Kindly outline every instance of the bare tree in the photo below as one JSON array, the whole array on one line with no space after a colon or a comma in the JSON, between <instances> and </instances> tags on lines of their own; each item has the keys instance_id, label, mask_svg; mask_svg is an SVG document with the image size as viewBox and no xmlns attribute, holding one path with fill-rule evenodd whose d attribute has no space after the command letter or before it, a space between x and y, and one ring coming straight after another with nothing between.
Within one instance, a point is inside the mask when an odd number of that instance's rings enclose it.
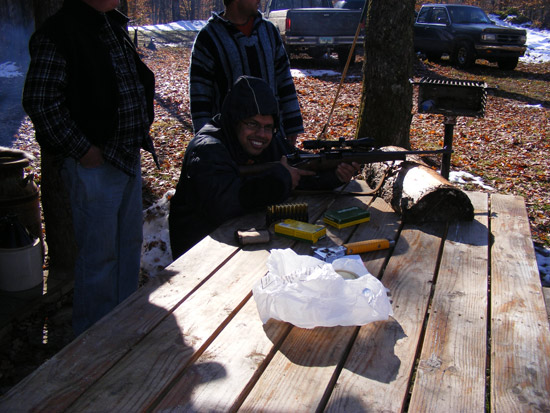
<instances>
[{"instance_id":1,"label":"bare tree","mask_svg":"<svg viewBox=\"0 0 550 413\"><path fill-rule=\"evenodd\" d=\"M180 4L180 0L172 0L171 9L172 7L172 21L176 21L181 20Z\"/></svg>"},{"instance_id":2,"label":"bare tree","mask_svg":"<svg viewBox=\"0 0 550 413\"><path fill-rule=\"evenodd\" d=\"M409 130L412 117L412 86L409 80L412 75L414 53L413 46L414 0L369 0L364 47L365 53L365 62L363 68L363 82L360 111L357 130L357 137L373 137L379 146L394 145L409 148Z\"/></svg>"}]
</instances>

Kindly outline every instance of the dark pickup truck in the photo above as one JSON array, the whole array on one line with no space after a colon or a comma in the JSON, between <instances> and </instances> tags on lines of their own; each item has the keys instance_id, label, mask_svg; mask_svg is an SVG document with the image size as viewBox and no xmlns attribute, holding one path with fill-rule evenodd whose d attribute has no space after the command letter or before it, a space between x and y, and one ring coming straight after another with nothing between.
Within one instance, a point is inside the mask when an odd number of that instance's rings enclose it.
<instances>
[{"instance_id":1,"label":"dark pickup truck","mask_svg":"<svg viewBox=\"0 0 550 413\"><path fill-rule=\"evenodd\" d=\"M474 6L443 4L428 4L422 6L417 16L414 28L414 43L415 51L423 53L431 60L436 60L444 54L448 54L454 64L462 68L467 68L473 65L476 59L485 59L491 62L496 62L502 70L513 70L517 66L519 57L523 56L526 49L526 31L497 25L491 21L482 9Z\"/></svg>"},{"instance_id":2,"label":"dark pickup truck","mask_svg":"<svg viewBox=\"0 0 550 413\"><path fill-rule=\"evenodd\" d=\"M331 0L268 0L264 15L268 20L273 22L278 29L288 54L306 53L313 57L320 57L329 52L336 51L339 60L342 64L346 63L362 14L362 10L355 10L339 8L334 8ZM358 37L356 47L363 44L364 37L362 31Z\"/></svg>"}]
</instances>

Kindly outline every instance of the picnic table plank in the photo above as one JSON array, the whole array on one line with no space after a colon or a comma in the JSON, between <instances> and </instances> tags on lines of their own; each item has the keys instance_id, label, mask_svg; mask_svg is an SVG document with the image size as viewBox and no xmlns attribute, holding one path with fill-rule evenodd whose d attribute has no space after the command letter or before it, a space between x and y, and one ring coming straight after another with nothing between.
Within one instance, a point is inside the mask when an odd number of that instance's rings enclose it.
<instances>
[{"instance_id":1,"label":"picnic table plank","mask_svg":"<svg viewBox=\"0 0 550 413\"><path fill-rule=\"evenodd\" d=\"M241 404L240 400L242 393L247 393L247 386L249 382L254 382L253 377L261 373L261 365L269 361L273 348L277 349L292 327L290 324L272 320L263 325L259 317L254 300L250 299L242 309L199 358L189 367L184 376L175 381L169 390L153 406L152 411L162 412L175 410L182 411L227 411L234 410L233 406Z\"/></svg>"},{"instance_id":2,"label":"picnic table plank","mask_svg":"<svg viewBox=\"0 0 550 413\"><path fill-rule=\"evenodd\" d=\"M326 389L333 379L335 370L352 343L352 339L357 332L358 327L334 327L330 328L317 328L309 330L294 327L271 362L240 407L243 411L264 410L294 411L297 410L314 410L324 401ZM333 244L340 244L349 238L349 233L353 232L353 239L390 238L395 237L396 225L389 222L396 220L396 215L392 213L386 203L380 199L380 203L375 203L371 209L371 220L376 226L369 222L342 229L327 226L328 237ZM380 271L388 250L362 254L362 257L376 274ZM362 202L364 207L369 203L370 197L347 198L342 196L330 207L336 209L357 205L358 201ZM302 246L298 245L294 249L299 251ZM286 401L281 406L281 400ZM282 376L281 371L286 372ZM368 260L371 255L372 261Z\"/></svg>"},{"instance_id":3,"label":"picnic table plank","mask_svg":"<svg viewBox=\"0 0 550 413\"><path fill-rule=\"evenodd\" d=\"M406 397L428 305L442 238L445 229L443 224L424 224L421 229L415 226L405 225L401 232L396 246L382 277L383 284L390 290L394 315L392 320L375 322L361 327L350 354L339 377L327 405L327 411L402 411Z\"/></svg>"},{"instance_id":4,"label":"picnic table plank","mask_svg":"<svg viewBox=\"0 0 550 413\"><path fill-rule=\"evenodd\" d=\"M265 274L265 265L268 255L264 245L259 245L240 250L230 257L216 260L216 271L201 282L201 288L195 291L155 328L153 332L144 337L139 346L122 359L97 382L88 387L85 396L76 401L71 407L75 412L94 406L100 406L105 409L134 407L148 405L154 401L158 393L163 391L184 368L197 357L197 350L202 351L201 347L219 333L218 328L225 318L232 317L234 310L246 300L255 281ZM243 222L265 222L265 215L242 216L225 224L194 247L189 252L197 255L198 259L212 256L212 251L225 245L236 245L233 235L235 229L243 227ZM314 218L320 215L333 199L325 196L307 196L310 213ZM295 241L277 236L270 244L275 248L289 248ZM182 261L188 262L187 253ZM197 309L203 309L203 313L197 313ZM178 324L180 328L174 328L174 323ZM218 309L213 314L212 308ZM162 377L157 376L162 370Z\"/></svg>"},{"instance_id":5,"label":"picnic table plank","mask_svg":"<svg viewBox=\"0 0 550 413\"><path fill-rule=\"evenodd\" d=\"M255 281L265 275L265 262L269 253L261 250L251 251L241 250L217 272L211 276L208 280L147 336L143 339L139 346L122 359L105 375L87 390L84 397L80 398L72 407L72 411L82 411L87 409L124 410L138 410L140 406L149 406L155 399L157 394L163 391L204 349L208 342L220 332L219 327L233 316L235 310L246 300Z\"/></svg>"},{"instance_id":6,"label":"picnic table plank","mask_svg":"<svg viewBox=\"0 0 550 413\"><path fill-rule=\"evenodd\" d=\"M449 226L437 279L421 353L416 372L409 411L445 411L462 412L485 411L486 350L487 338L488 266L488 195L480 193L469 193L475 212L475 221L461 221L453 223Z\"/></svg>"},{"instance_id":7,"label":"picnic table plank","mask_svg":"<svg viewBox=\"0 0 550 413\"><path fill-rule=\"evenodd\" d=\"M257 340L249 340L254 336L260 342L265 339L266 333L262 328L251 329L243 336L240 319L243 319L243 313L250 309L248 302L235 318L213 342L206 351L206 355L200 357L191 368L198 366L204 361L209 363L214 359L224 366L231 366L231 384L227 383L226 388L239 389L239 391L212 391L212 385L215 389L226 380L199 385L201 392L195 397L191 395L188 404L209 409L214 405L222 409L227 409L234 403L240 404L242 402L235 400L246 397L246 388L253 372L246 363L234 362L242 359L247 360L248 354L254 353L257 361L270 351L266 348L261 351L248 349L246 343L253 343ZM158 404L155 408L161 410L167 406L177 404L181 395L190 392L194 394L193 388L196 387L196 383L187 379L175 384L165 397ZM325 246L332 246L341 243L339 237L343 235L347 238L354 229L350 227L342 230L337 230L338 234L334 236L329 229L328 236L319 243ZM331 207L340 208L355 205L363 205L362 201L355 198L342 197ZM310 255L310 243L296 243L300 245L294 249ZM248 311L248 316L257 319L253 326L261 325L255 306L252 312ZM285 323L272 323L282 331L288 333L290 327ZM211 397L200 398L207 387L209 394L215 394L219 396L214 401ZM240 390L243 390L243 395L239 396ZM322 221L322 215L316 221ZM272 249L278 245L270 245ZM187 404L185 409L190 408ZM241 341L237 337L242 337Z\"/></svg>"},{"instance_id":8,"label":"picnic table plank","mask_svg":"<svg viewBox=\"0 0 550 413\"><path fill-rule=\"evenodd\" d=\"M494 239L491 249L491 351L491 395L490 399L491 411L550 411L550 345L549 328L544 299L524 202L522 197L493 194L491 198L491 229Z\"/></svg>"},{"instance_id":9,"label":"picnic table plank","mask_svg":"<svg viewBox=\"0 0 550 413\"><path fill-rule=\"evenodd\" d=\"M390 205L386 203L383 199L377 198L372 204L369 210L371 214L370 221L357 226L348 242L355 242L373 239L386 239L396 241L401 223L399 215L394 212ZM381 250L363 253L361 256L365 265L371 274L380 279L382 268L391 250Z\"/></svg>"},{"instance_id":10,"label":"picnic table plank","mask_svg":"<svg viewBox=\"0 0 550 413\"><path fill-rule=\"evenodd\" d=\"M395 317L363 326L302 329L273 319L262 325L250 288L265 274L269 249L292 247L298 254L311 255L311 244L274 235L270 243L239 247L234 238L234 229L263 226L265 213L249 214L224 224L64 349L0 399L0 411L294 411L550 411L550 330L523 198L492 194L489 217L486 212L487 194L469 194L477 210L475 222L444 224L400 225L399 218L384 201L377 199L372 205L370 222L343 229L327 227L327 237L316 244L329 246L375 238L397 239L395 248L360 255L367 268L390 290ZM355 194L351 197L325 193L297 195L288 202L307 202L311 222L319 222L326 209L356 205L366 207L372 198Z\"/></svg>"},{"instance_id":11,"label":"picnic table plank","mask_svg":"<svg viewBox=\"0 0 550 413\"><path fill-rule=\"evenodd\" d=\"M173 263L158 277L153 279L117 307L83 334L78 337L22 381L2 398L0 405L1 409L12 410L28 410L32 408L41 411L63 410L75 402L86 390L90 386L130 352L135 345L170 314L173 309L204 279L209 277L219 265L219 261L211 260L205 261L199 252L189 252L187 261ZM221 262L235 252L237 248L224 245L215 249L215 254ZM205 245L208 249L218 242L207 238ZM93 354L95 357L82 357L82 354ZM85 376L85 381L76 379ZM175 273L179 277L172 278Z\"/></svg>"},{"instance_id":12,"label":"picnic table plank","mask_svg":"<svg viewBox=\"0 0 550 413\"><path fill-rule=\"evenodd\" d=\"M319 405L336 368L346 351L349 342L357 327L319 327L312 329L305 329L294 327L248 396L240 407L239 411L315 411Z\"/></svg>"}]
</instances>

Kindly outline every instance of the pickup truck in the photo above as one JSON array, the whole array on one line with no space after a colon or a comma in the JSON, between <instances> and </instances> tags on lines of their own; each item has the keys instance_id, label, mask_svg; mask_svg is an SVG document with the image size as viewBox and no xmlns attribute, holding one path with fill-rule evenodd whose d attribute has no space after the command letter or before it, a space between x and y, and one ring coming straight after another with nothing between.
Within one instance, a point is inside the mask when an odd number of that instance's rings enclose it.
<instances>
[{"instance_id":1,"label":"pickup truck","mask_svg":"<svg viewBox=\"0 0 550 413\"><path fill-rule=\"evenodd\" d=\"M327 53L336 52L341 65L346 63L362 14L362 10L353 10L333 7L331 0L269 0L266 6L264 14L265 18L274 23L278 29L288 54L296 54L305 53L312 57L320 57ZM351 63L355 61L355 50L363 44L364 34L363 30L358 37Z\"/></svg>"},{"instance_id":2,"label":"pickup truck","mask_svg":"<svg viewBox=\"0 0 550 413\"><path fill-rule=\"evenodd\" d=\"M474 6L445 4L428 4L422 6L417 16L414 26L414 43L415 51L423 53L431 60L435 60L448 53L452 62L461 68L467 68L473 65L476 59L485 59L491 62L496 62L502 70L513 70L517 66L519 58L525 54L526 31L498 25L491 21L482 9Z\"/></svg>"}]
</instances>

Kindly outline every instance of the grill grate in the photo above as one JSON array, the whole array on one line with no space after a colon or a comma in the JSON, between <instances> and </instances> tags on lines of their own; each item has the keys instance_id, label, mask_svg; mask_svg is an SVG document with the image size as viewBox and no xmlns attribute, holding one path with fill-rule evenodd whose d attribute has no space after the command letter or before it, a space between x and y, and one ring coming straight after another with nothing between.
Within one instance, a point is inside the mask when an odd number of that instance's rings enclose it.
<instances>
[{"instance_id":1,"label":"grill grate","mask_svg":"<svg viewBox=\"0 0 550 413\"><path fill-rule=\"evenodd\" d=\"M483 117L484 115L487 98L487 84L484 82L461 80L454 80L438 79L425 77L414 83L419 86L418 95L418 113L425 113L442 114L448 116L458 116Z\"/></svg>"}]
</instances>

